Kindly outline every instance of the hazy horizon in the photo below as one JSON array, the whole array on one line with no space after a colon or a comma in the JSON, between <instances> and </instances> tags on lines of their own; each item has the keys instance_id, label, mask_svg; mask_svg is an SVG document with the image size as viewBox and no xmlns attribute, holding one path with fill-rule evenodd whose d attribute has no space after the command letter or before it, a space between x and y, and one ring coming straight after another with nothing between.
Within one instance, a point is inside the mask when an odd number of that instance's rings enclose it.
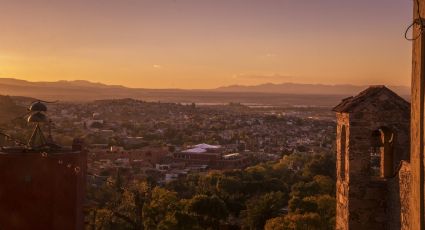
<instances>
[{"instance_id":1,"label":"hazy horizon","mask_svg":"<svg viewBox=\"0 0 425 230\"><path fill-rule=\"evenodd\" d=\"M0 39L0 77L16 78L33 81L82 80L138 88L212 89L223 86L289 82L318 84L389 85L410 85L411 57L411 43L404 39L403 34L412 19L412 1L387 0L365 1L339 1L335 0L311 1L246 0L224 1L190 0L136 1L132 0L54 1L41 0L1 1L0 24L3 33Z\"/></svg>"},{"instance_id":2,"label":"hazy horizon","mask_svg":"<svg viewBox=\"0 0 425 230\"><path fill-rule=\"evenodd\" d=\"M382 85L380 84L375 84L367 85L344 83L346 84L336 84L314 83L308 83L286 82L280 82L275 83L271 82L267 82L256 84L237 84L237 83L229 85L224 85L212 88L155 88L145 87L129 86L118 84L109 84L104 82L98 81L84 80L86 79L65 80L61 79L49 81L41 80L27 80L22 78L0 77L0 79L7 79L21 81L25 81L31 83L57 83L66 82L71 83L84 82L92 84L99 84L107 86L112 86L123 87L131 89L162 89L167 90L167 89L190 90L214 90L222 88L233 87L253 87L267 85L279 85L292 84L296 85L329 86L345 86L362 87L366 87L376 85ZM410 88L410 85L388 85L388 84L384 86L399 87L406 87Z\"/></svg>"}]
</instances>

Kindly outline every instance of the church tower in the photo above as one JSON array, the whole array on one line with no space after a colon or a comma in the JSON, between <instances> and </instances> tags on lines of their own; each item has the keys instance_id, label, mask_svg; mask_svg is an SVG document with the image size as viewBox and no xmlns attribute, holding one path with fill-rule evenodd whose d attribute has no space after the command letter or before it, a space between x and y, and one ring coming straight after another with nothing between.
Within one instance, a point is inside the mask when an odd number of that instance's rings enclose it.
<instances>
[{"instance_id":1,"label":"church tower","mask_svg":"<svg viewBox=\"0 0 425 230\"><path fill-rule=\"evenodd\" d=\"M336 112L337 120L337 201L336 230L357 229L400 229L400 212L394 213L391 209L397 205L393 198L400 192L392 184L398 175L402 162L409 160L409 136L410 106L408 102L384 86L372 86L354 97L346 98L332 110ZM395 210L400 210L399 202ZM394 226L389 227L386 223L390 223Z\"/></svg>"}]
</instances>

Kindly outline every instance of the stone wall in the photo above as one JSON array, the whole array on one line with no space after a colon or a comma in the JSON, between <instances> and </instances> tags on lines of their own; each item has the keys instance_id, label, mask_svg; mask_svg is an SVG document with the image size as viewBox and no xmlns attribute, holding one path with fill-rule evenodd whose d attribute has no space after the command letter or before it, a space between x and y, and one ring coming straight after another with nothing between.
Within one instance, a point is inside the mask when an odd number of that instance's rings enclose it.
<instances>
[{"instance_id":1,"label":"stone wall","mask_svg":"<svg viewBox=\"0 0 425 230\"><path fill-rule=\"evenodd\" d=\"M337 136L336 140L337 150L337 185L336 189L337 205L336 228L337 230L348 229L348 209L349 205L348 194L348 179L347 172L349 172L347 161L347 158L342 156L343 152L347 153L349 148L348 144L349 128L349 114L345 113L337 113L337 122L338 120L337 129ZM342 170L345 170L345 176L340 175ZM343 133L343 129L345 129L344 137L342 137ZM345 144L341 142L345 140Z\"/></svg>"},{"instance_id":2,"label":"stone wall","mask_svg":"<svg viewBox=\"0 0 425 230\"><path fill-rule=\"evenodd\" d=\"M388 216L388 220L387 224L386 229L393 230L406 230L410 229L410 212L409 208L410 202L410 192L411 178L410 165L407 161L402 161L400 165L399 170L393 178L388 179L388 186L386 199L387 201L386 211Z\"/></svg>"},{"instance_id":3,"label":"stone wall","mask_svg":"<svg viewBox=\"0 0 425 230\"><path fill-rule=\"evenodd\" d=\"M337 206L336 229L401 229L396 227L401 225L401 218L407 218L405 214L401 215L400 211L402 207L401 202L403 202L403 208L407 207L405 201L407 194L406 186L408 177L406 171L407 166L404 167L401 175L396 180L387 178L373 177L371 173L371 159L370 152L372 135L373 131L385 127L391 130L395 133L393 167L395 171L403 160L409 161L409 111L399 110L396 108L383 108L378 105L380 100L369 103L365 102L359 110L348 113L337 113ZM343 142L343 127L345 127L346 137L345 150ZM345 178L340 176L342 170L345 170ZM341 155L345 152L346 154L345 158ZM392 199L398 195L399 199ZM398 210L394 214L391 210ZM404 197L400 197L402 193Z\"/></svg>"},{"instance_id":4,"label":"stone wall","mask_svg":"<svg viewBox=\"0 0 425 230\"><path fill-rule=\"evenodd\" d=\"M400 225L401 223L400 229L403 230L408 230L412 229L410 223L411 214L410 211L411 189L411 173L410 164L406 162L403 162L403 163L398 176L400 192L399 194L400 204ZM396 208L398 207L393 207Z\"/></svg>"},{"instance_id":5,"label":"stone wall","mask_svg":"<svg viewBox=\"0 0 425 230\"><path fill-rule=\"evenodd\" d=\"M386 204L385 198L386 186L386 181L380 180L374 181L368 181L368 183L357 184L357 186L350 186L350 193L349 197L350 205L349 224L349 228L354 230L359 229L377 229L375 230L385 229L385 226L388 220L385 212Z\"/></svg>"}]
</instances>

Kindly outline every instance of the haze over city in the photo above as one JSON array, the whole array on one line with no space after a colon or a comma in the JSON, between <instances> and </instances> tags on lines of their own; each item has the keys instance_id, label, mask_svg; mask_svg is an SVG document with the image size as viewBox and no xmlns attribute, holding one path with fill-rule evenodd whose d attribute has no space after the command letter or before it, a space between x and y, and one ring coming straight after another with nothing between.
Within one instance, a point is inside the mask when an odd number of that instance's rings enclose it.
<instances>
[{"instance_id":1,"label":"haze over city","mask_svg":"<svg viewBox=\"0 0 425 230\"><path fill-rule=\"evenodd\" d=\"M132 0L96 0L54 1L40 0L10 1L0 0L0 27L2 31L0 38L0 78L15 78L34 81L84 80L142 88L163 88L206 89L235 84L248 85L289 82L302 83L342 84L348 83L358 85L381 84L410 86L411 69L411 43L404 39L404 31L411 22L413 2L408 0L338 0L305 1L285 0L235 0L231 1L181 0L138 1Z\"/></svg>"}]
</instances>

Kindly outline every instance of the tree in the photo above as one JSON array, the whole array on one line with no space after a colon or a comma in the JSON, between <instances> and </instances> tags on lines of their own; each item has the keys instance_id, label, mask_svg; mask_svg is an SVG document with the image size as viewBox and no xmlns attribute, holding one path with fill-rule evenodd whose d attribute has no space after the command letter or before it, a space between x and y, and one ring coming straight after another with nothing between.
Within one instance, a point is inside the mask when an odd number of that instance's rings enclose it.
<instances>
[{"instance_id":1,"label":"tree","mask_svg":"<svg viewBox=\"0 0 425 230\"><path fill-rule=\"evenodd\" d=\"M157 225L163 224L163 221L167 221L167 215L177 210L178 200L175 192L172 192L162 188L156 187L152 191L151 197L148 203L143 206L142 214L143 220L143 224L146 230L155 229Z\"/></svg>"},{"instance_id":2,"label":"tree","mask_svg":"<svg viewBox=\"0 0 425 230\"><path fill-rule=\"evenodd\" d=\"M302 197L312 196L319 193L320 189L319 185L313 181L305 183L306 182L300 182L296 183L291 187L291 191L290 195L293 199L293 197L297 197L304 198Z\"/></svg>"},{"instance_id":3,"label":"tree","mask_svg":"<svg viewBox=\"0 0 425 230\"><path fill-rule=\"evenodd\" d=\"M243 211L242 215L244 216L244 226L249 229L263 229L265 224L268 219L279 216L281 209L285 207L286 201L282 192L270 192L272 193L267 193L257 198L251 199L247 204L247 209Z\"/></svg>"},{"instance_id":4,"label":"tree","mask_svg":"<svg viewBox=\"0 0 425 230\"><path fill-rule=\"evenodd\" d=\"M303 176L308 177L310 178L315 176L316 175L322 175L327 176L333 178L335 178L336 173L335 162L335 156L332 154L322 154L320 155L315 155L305 166L303 172Z\"/></svg>"},{"instance_id":5,"label":"tree","mask_svg":"<svg viewBox=\"0 0 425 230\"><path fill-rule=\"evenodd\" d=\"M334 195L336 192L336 185L335 180L328 176L318 175L313 178L313 181L317 184L319 189L319 193L322 194Z\"/></svg>"},{"instance_id":6,"label":"tree","mask_svg":"<svg viewBox=\"0 0 425 230\"><path fill-rule=\"evenodd\" d=\"M150 189L144 182L134 185L128 188L121 187L117 190L116 180L112 180L114 183L107 184L99 188L88 190L88 198L97 204L97 207L93 207L90 212L91 218L89 225L90 226L96 229L142 229L142 209L146 200L150 195Z\"/></svg>"},{"instance_id":7,"label":"tree","mask_svg":"<svg viewBox=\"0 0 425 230\"><path fill-rule=\"evenodd\" d=\"M320 219L320 229L332 230L335 225L336 202L335 198L328 195L319 195L317 196L313 196L307 197L300 199L299 197L295 197L289 201L289 205L290 215L294 215L299 214L299 215L310 214L315 214L319 215ZM299 216L295 218L300 218Z\"/></svg>"},{"instance_id":8,"label":"tree","mask_svg":"<svg viewBox=\"0 0 425 230\"><path fill-rule=\"evenodd\" d=\"M223 175L220 173L216 172L212 172L210 173L209 173L205 176L199 178L198 183L197 189L198 194L211 195L216 194L217 192L217 184L220 179Z\"/></svg>"},{"instance_id":9,"label":"tree","mask_svg":"<svg viewBox=\"0 0 425 230\"><path fill-rule=\"evenodd\" d=\"M224 224L234 224L246 229L312 229L331 230L335 224L335 181L332 175L332 169L324 169L320 167L331 167L329 162L333 162L333 156L292 154L284 157L279 163L262 163L244 170L211 171L207 174L190 174L186 177L166 184L164 188L155 187L147 181L139 184L133 185L118 173L110 178L109 183L104 186L89 189L88 199L96 202L89 217L90 225L99 229L165 229L188 230L215 229ZM287 207L290 214L281 216Z\"/></svg>"},{"instance_id":10,"label":"tree","mask_svg":"<svg viewBox=\"0 0 425 230\"><path fill-rule=\"evenodd\" d=\"M303 213L312 213L317 212L318 206L316 202L316 197L312 196L308 197L306 197L302 199L297 210L297 214L298 212Z\"/></svg>"},{"instance_id":11,"label":"tree","mask_svg":"<svg viewBox=\"0 0 425 230\"><path fill-rule=\"evenodd\" d=\"M268 220L267 221L264 227L264 230L285 230L289 229L284 225L286 225L284 216L282 216L278 217L272 218Z\"/></svg>"},{"instance_id":12,"label":"tree","mask_svg":"<svg viewBox=\"0 0 425 230\"><path fill-rule=\"evenodd\" d=\"M317 211L320 216L322 220L322 228L325 229L329 229L329 230L333 229L335 225L336 205L336 201L335 197L331 197L330 195L323 195L316 197L316 201L318 209Z\"/></svg>"},{"instance_id":13,"label":"tree","mask_svg":"<svg viewBox=\"0 0 425 230\"><path fill-rule=\"evenodd\" d=\"M228 211L225 204L223 200L216 196L197 195L188 201L186 205L186 210L191 214L197 217L201 226L205 228L211 227L217 229L219 228L220 221L226 220L228 216Z\"/></svg>"},{"instance_id":14,"label":"tree","mask_svg":"<svg viewBox=\"0 0 425 230\"><path fill-rule=\"evenodd\" d=\"M217 182L216 188L218 192L222 195L227 196L235 195L241 192L242 185L240 181L240 180L235 177L227 176L222 176Z\"/></svg>"},{"instance_id":15,"label":"tree","mask_svg":"<svg viewBox=\"0 0 425 230\"><path fill-rule=\"evenodd\" d=\"M320 221L320 216L316 213L306 213L304 214L290 214L286 216L285 215L283 226L285 227L282 229L295 230L314 230L321 229Z\"/></svg>"}]
</instances>

